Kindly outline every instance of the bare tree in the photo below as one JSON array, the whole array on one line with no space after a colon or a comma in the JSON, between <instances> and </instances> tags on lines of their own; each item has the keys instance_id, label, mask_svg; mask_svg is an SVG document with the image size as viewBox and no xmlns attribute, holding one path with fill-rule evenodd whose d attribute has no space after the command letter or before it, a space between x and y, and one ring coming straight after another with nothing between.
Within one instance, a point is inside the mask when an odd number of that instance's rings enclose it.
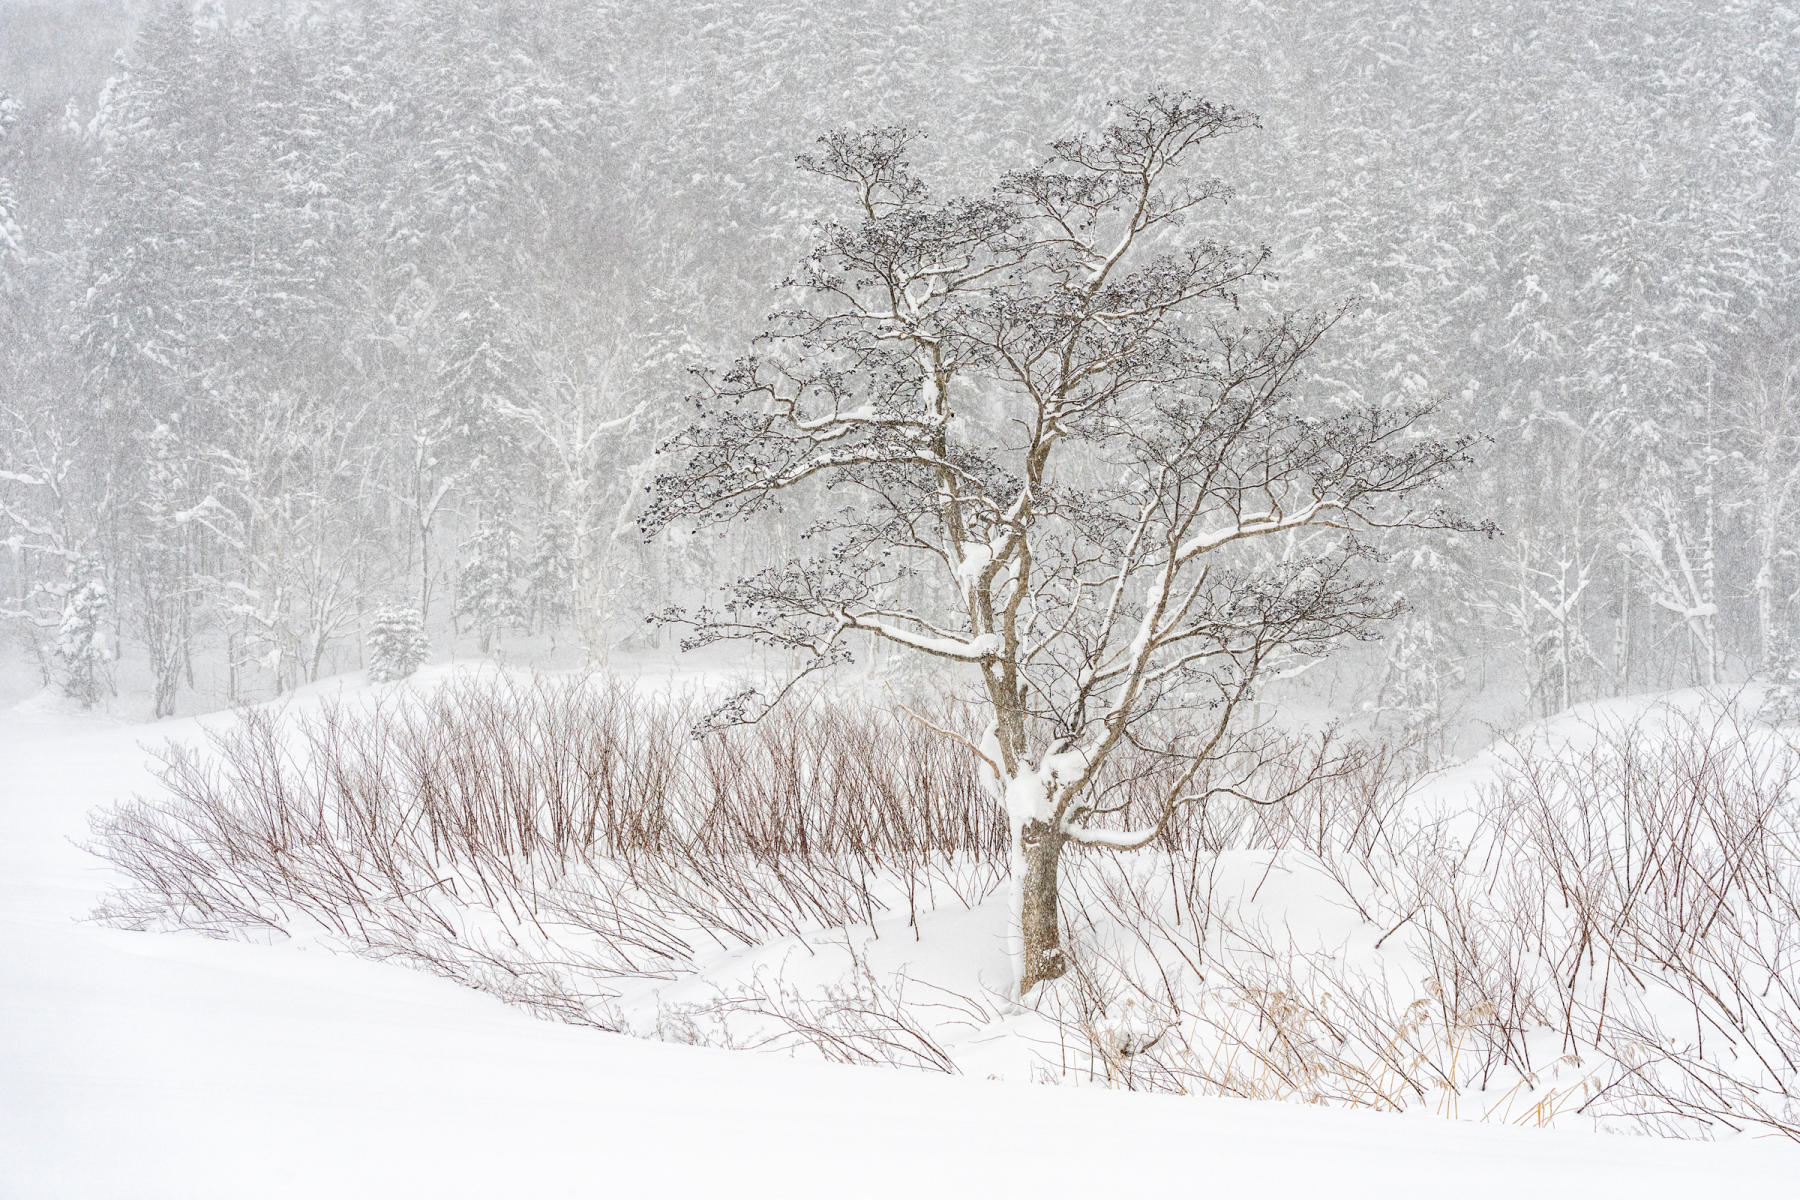
<instances>
[{"instance_id":1,"label":"bare tree","mask_svg":"<svg viewBox=\"0 0 1800 1200\"><path fill-rule=\"evenodd\" d=\"M1233 742L1234 722L1260 682L1292 657L1315 655L1395 614L1363 534L1387 528L1475 528L1424 499L1463 459L1468 440L1435 441L1418 430L1430 406L1389 409L1346 401L1302 403L1296 393L1307 355L1334 318L1281 313L1249 318L1239 292L1265 276L1266 255L1176 233L1201 206L1228 196L1221 183L1182 180L1176 168L1207 141L1253 125L1250 115L1183 94L1126 104L1102 135L1060 141L1042 166L1005 175L989 196L934 202L906 166L906 132L834 133L801 166L852 188L861 211L854 224L830 224L796 284L807 303L776 317L759 353L706 380L699 419L675 440L684 466L661 476L651 526L747 518L800 488L818 509L816 559L774 566L736 585L731 613L698 612L692 643L744 636L805 653L812 667L843 660L845 636L858 631L977 672L990 725L977 750L1013 825L1020 993L1065 971L1057 917L1058 856L1068 842L1126 850L1148 844L1181 806L1244 790L1257 763ZM1105 828L1104 771L1126 746L1180 760L1151 824L1133 830ZM744 696L732 715L754 718L756 700Z\"/></svg>"}]
</instances>

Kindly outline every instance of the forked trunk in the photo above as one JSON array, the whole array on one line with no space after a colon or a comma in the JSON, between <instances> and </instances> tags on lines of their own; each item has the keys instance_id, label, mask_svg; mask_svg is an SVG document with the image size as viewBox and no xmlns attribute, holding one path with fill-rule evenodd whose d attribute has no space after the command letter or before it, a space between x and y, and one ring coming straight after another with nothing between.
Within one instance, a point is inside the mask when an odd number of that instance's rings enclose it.
<instances>
[{"instance_id":1,"label":"forked trunk","mask_svg":"<svg viewBox=\"0 0 1800 1200\"><path fill-rule=\"evenodd\" d=\"M1019 922L1022 948L1019 985L1021 997L1038 984L1061 977L1067 968L1067 960L1061 944L1058 914L1058 878L1060 853L1067 838L1041 821L1033 820L1021 827L1019 852L1021 865Z\"/></svg>"}]
</instances>

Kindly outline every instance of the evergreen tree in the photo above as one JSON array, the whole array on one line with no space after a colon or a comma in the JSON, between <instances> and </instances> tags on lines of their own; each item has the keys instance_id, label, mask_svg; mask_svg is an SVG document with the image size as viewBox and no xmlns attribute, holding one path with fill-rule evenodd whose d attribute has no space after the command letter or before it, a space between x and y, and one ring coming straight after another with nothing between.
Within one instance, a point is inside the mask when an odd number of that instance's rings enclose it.
<instances>
[{"instance_id":1,"label":"evergreen tree","mask_svg":"<svg viewBox=\"0 0 1800 1200\"><path fill-rule=\"evenodd\" d=\"M1767 685L1761 714L1768 720L1782 724L1800 722L1800 642L1790 630L1773 630L1762 673Z\"/></svg>"},{"instance_id":2,"label":"evergreen tree","mask_svg":"<svg viewBox=\"0 0 1800 1200\"><path fill-rule=\"evenodd\" d=\"M371 618L366 640L369 657L368 675L373 682L391 682L411 676L429 657L429 642L420 610L411 607L389 606L376 611Z\"/></svg>"},{"instance_id":3,"label":"evergreen tree","mask_svg":"<svg viewBox=\"0 0 1800 1200\"><path fill-rule=\"evenodd\" d=\"M55 644L55 657L61 673L61 685L65 694L79 701L84 708L90 707L112 690L111 665L113 656L108 631L112 608L111 595L98 564L89 559L79 561L72 572Z\"/></svg>"},{"instance_id":4,"label":"evergreen tree","mask_svg":"<svg viewBox=\"0 0 1800 1200\"><path fill-rule=\"evenodd\" d=\"M529 474L523 459L518 415L526 398L526 356L495 294L470 288L463 293L464 304L452 320L439 387L439 402L450 423L450 449L468 465L463 499L469 511L469 529L462 543L457 593L457 613L476 629L484 653L502 631L523 620L528 568L520 529L519 482Z\"/></svg>"},{"instance_id":5,"label":"evergreen tree","mask_svg":"<svg viewBox=\"0 0 1800 1200\"><path fill-rule=\"evenodd\" d=\"M23 235L15 219L16 204L10 183L5 174L0 172L0 288L4 287L8 274L8 260L22 252ZM5 91L0 89L0 165L4 165L4 154L9 134L19 115L19 104Z\"/></svg>"},{"instance_id":6,"label":"evergreen tree","mask_svg":"<svg viewBox=\"0 0 1800 1200\"><path fill-rule=\"evenodd\" d=\"M497 507L485 513L463 545L463 557L458 579L457 612L477 634L480 652L487 653L505 630L521 625L526 612L520 584L525 571L519 533Z\"/></svg>"}]
</instances>

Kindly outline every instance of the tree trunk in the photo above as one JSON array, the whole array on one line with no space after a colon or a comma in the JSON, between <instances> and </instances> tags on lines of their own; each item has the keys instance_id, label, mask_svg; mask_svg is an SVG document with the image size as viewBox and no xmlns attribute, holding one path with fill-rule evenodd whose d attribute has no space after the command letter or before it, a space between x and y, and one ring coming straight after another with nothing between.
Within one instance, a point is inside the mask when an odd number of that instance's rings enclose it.
<instances>
[{"instance_id":1,"label":"tree trunk","mask_svg":"<svg viewBox=\"0 0 1800 1200\"><path fill-rule=\"evenodd\" d=\"M419 608L422 624L428 624L431 597L430 522L421 522L418 528L419 538L420 567Z\"/></svg>"},{"instance_id":2,"label":"tree trunk","mask_svg":"<svg viewBox=\"0 0 1800 1200\"><path fill-rule=\"evenodd\" d=\"M1060 853L1067 838L1040 821L1034 820L1023 825L1019 835L1019 852L1021 865L1019 922L1021 943L1020 994L1024 995L1039 983L1063 976L1068 961L1061 945L1058 913L1058 878Z\"/></svg>"}]
</instances>

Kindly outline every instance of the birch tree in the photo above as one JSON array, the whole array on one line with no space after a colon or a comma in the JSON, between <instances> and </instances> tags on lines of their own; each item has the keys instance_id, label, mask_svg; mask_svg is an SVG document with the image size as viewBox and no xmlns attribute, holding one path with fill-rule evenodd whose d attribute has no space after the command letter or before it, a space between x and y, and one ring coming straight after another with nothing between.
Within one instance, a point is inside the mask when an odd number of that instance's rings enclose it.
<instances>
[{"instance_id":1,"label":"birch tree","mask_svg":"<svg viewBox=\"0 0 1800 1200\"><path fill-rule=\"evenodd\" d=\"M1253 316L1248 301L1268 277L1268 253L1207 240L1193 226L1229 189L1185 170L1211 142L1254 125L1251 115L1183 93L1123 105L1103 133L1060 140L1040 165L1004 175L988 195L935 201L907 165L913 134L894 128L826 135L800 167L844 187L854 202L846 221L821 225L818 246L791 283L796 304L773 318L755 353L701 379L696 420L668 446L677 465L658 477L646 528L752 520L784 502L812 506L814 556L770 565L731 587L725 607L686 614L692 646L741 637L794 653L804 673L848 660L848 646L865 637L963 669L976 685L988 724L973 752L1012 825L1016 977L1021 995L1067 970L1056 905L1060 856L1069 844L1127 851L1150 843L1180 808L1245 789L1232 736L1260 681L1298 656L1316 655L1396 614L1369 535L1394 527L1475 528L1432 502L1430 491L1465 460L1467 439L1436 440L1422 432L1431 406L1379 407L1348 397L1301 399L1307 358L1335 317L1272 310ZM1149 825L1122 829L1110 821L1101 780L1127 754L1153 754L1172 769ZM784 694L735 696L720 717L751 721Z\"/></svg>"},{"instance_id":2,"label":"birch tree","mask_svg":"<svg viewBox=\"0 0 1800 1200\"><path fill-rule=\"evenodd\" d=\"M545 366L538 374L545 381L522 406L505 403L499 412L527 432L525 452L535 465L546 492L545 511L553 515L540 525L539 546L530 579L534 608L545 614L572 619L587 664L606 663L620 600L632 572L623 552L633 543L639 501L652 475L654 459L647 451L655 443L634 429L646 416L642 402L626 410L619 396L629 390L623 370L609 361L560 371Z\"/></svg>"}]
</instances>

